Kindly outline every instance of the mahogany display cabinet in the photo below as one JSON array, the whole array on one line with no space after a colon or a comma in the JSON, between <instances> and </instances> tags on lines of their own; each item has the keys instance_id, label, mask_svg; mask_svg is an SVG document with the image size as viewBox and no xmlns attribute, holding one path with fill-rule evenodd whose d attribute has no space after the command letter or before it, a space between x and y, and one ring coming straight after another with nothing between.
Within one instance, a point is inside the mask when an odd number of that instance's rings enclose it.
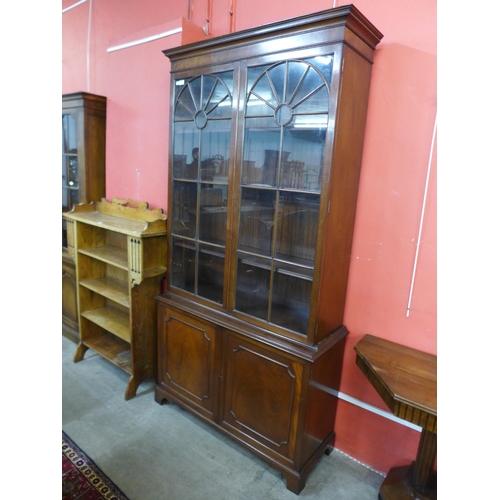
<instances>
[{"instance_id":1,"label":"mahogany display cabinet","mask_svg":"<svg viewBox=\"0 0 500 500\"><path fill-rule=\"evenodd\" d=\"M344 6L163 51L171 63L171 105L168 234L169 240L168 291L158 297L158 382L154 393L157 403L175 402L261 457L284 475L288 489L298 494L316 461L333 446L337 398L346 334L343 318L373 57L382 35L354 6Z\"/></svg>"},{"instance_id":2,"label":"mahogany display cabinet","mask_svg":"<svg viewBox=\"0 0 500 500\"><path fill-rule=\"evenodd\" d=\"M99 200L105 196L105 154L106 132L106 117L107 99L103 96L82 92L77 92L62 95L62 212L69 212L75 205ZM77 302L76 271L74 256L68 251L66 219L62 218L62 330L64 335L74 341L78 343L79 333Z\"/></svg>"}]
</instances>

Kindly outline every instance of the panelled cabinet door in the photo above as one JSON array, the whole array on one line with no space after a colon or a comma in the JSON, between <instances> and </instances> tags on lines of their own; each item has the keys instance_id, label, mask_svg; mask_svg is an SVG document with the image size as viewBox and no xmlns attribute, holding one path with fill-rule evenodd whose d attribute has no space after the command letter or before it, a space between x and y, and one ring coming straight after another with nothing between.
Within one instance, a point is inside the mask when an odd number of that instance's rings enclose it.
<instances>
[{"instance_id":1,"label":"panelled cabinet door","mask_svg":"<svg viewBox=\"0 0 500 500\"><path fill-rule=\"evenodd\" d=\"M218 353L219 333L214 325L170 309L165 309L163 326L159 332L159 384L179 398L187 402L198 411L210 419L216 419L216 413L218 397Z\"/></svg>"},{"instance_id":2,"label":"panelled cabinet door","mask_svg":"<svg viewBox=\"0 0 500 500\"><path fill-rule=\"evenodd\" d=\"M223 425L240 438L258 448L264 447L289 460L293 460L295 449L303 371L303 365L262 346L254 344L228 333L225 356L225 384Z\"/></svg>"}]
</instances>

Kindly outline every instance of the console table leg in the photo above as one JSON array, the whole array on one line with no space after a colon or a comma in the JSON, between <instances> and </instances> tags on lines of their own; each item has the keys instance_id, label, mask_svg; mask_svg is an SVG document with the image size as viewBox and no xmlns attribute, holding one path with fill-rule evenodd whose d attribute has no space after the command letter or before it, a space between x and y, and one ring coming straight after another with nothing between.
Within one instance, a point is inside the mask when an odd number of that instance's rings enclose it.
<instances>
[{"instance_id":1,"label":"console table leg","mask_svg":"<svg viewBox=\"0 0 500 500\"><path fill-rule=\"evenodd\" d=\"M418 491L424 492L428 490L430 479L433 473L433 467L437 449L437 434L423 429L422 431L416 460L414 464L412 478L412 486Z\"/></svg>"}]
</instances>

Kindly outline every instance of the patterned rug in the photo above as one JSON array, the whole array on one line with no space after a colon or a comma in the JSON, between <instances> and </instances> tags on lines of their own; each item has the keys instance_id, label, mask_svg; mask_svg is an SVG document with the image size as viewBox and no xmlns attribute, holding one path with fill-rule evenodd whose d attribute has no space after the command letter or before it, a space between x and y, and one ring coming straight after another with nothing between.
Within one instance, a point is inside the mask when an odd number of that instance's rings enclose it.
<instances>
[{"instance_id":1,"label":"patterned rug","mask_svg":"<svg viewBox=\"0 0 500 500\"><path fill-rule=\"evenodd\" d=\"M129 500L120 490L78 446L62 431L62 500Z\"/></svg>"}]
</instances>

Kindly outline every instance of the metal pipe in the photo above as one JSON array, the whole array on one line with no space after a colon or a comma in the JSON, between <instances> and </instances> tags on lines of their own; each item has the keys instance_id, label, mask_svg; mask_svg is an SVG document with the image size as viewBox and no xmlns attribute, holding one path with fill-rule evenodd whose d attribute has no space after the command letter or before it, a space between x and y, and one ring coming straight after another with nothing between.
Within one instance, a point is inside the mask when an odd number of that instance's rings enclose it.
<instances>
[{"instance_id":1,"label":"metal pipe","mask_svg":"<svg viewBox=\"0 0 500 500\"><path fill-rule=\"evenodd\" d=\"M437 113L436 113L433 133L430 151L427 171L421 215L416 248L414 263L409 295L408 303L406 313L406 317L409 317L410 314L412 298L418 259L424 218L430 173L434 148L437 126Z\"/></svg>"}]
</instances>

